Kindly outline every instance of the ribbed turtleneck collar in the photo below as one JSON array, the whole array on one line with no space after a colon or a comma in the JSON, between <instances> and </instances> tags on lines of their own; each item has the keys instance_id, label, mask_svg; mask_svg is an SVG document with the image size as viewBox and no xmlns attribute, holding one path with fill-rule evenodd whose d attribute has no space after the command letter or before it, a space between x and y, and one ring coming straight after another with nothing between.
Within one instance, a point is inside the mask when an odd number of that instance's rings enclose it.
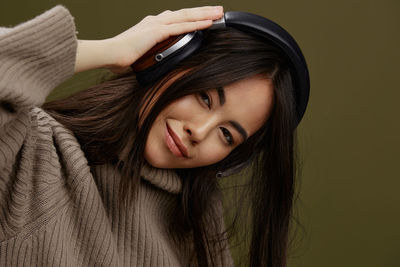
<instances>
[{"instance_id":1,"label":"ribbed turtleneck collar","mask_svg":"<svg viewBox=\"0 0 400 267\"><path fill-rule=\"evenodd\" d=\"M182 181L180 177L179 177L174 169L166 169L156 168L145 162L142 168L141 173L141 177L156 186L171 193L178 194L182 192Z\"/></svg>"}]
</instances>

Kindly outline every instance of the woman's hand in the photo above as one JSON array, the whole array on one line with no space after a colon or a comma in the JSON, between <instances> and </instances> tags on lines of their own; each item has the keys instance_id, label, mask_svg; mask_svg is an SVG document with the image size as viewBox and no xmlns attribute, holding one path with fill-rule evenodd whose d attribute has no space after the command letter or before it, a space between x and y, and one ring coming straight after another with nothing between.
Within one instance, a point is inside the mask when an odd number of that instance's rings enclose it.
<instances>
[{"instance_id":1,"label":"woman's hand","mask_svg":"<svg viewBox=\"0 0 400 267\"><path fill-rule=\"evenodd\" d=\"M130 65L138 59L159 42L163 41L169 38L169 37L207 28L212 25L212 21L220 18L223 14L223 8L219 6L204 6L206 7L189 8L173 11L167 10L156 16L147 16L134 26L114 37L104 40L108 42L108 52L110 57L111 63L105 67L116 73L123 73L130 69Z\"/></svg>"}]
</instances>

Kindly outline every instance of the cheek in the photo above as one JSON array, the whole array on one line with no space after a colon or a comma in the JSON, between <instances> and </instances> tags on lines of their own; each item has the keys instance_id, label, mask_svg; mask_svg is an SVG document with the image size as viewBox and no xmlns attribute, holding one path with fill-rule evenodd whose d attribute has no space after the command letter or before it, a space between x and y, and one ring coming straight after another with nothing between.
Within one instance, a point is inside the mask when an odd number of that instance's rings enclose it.
<instances>
[{"instance_id":1,"label":"cheek","mask_svg":"<svg viewBox=\"0 0 400 267\"><path fill-rule=\"evenodd\" d=\"M206 165L210 165L218 162L222 160L233 150L223 145L218 144L215 140L208 140L210 141L203 144L202 143L198 149L198 155L197 153L199 164L200 162L203 166Z\"/></svg>"},{"instance_id":2,"label":"cheek","mask_svg":"<svg viewBox=\"0 0 400 267\"><path fill-rule=\"evenodd\" d=\"M165 159L163 156L164 150L165 150L163 146L163 133L162 120L161 122L159 118L157 118L150 130L145 144L144 157L150 164L156 167L160 167L165 165Z\"/></svg>"},{"instance_id":3,"label":"cheek","mask_svg":"<svg viewBox=\"0 0 400 267\"><path fill-rule=\"evenodd\" d=\"M165 110L165 114L168 116L178 120L186 120L191 118L198 110L199 106L196 102L195 96L191 95L188 95L176 100L167 106Z\"/></svg>"}]
</instances>

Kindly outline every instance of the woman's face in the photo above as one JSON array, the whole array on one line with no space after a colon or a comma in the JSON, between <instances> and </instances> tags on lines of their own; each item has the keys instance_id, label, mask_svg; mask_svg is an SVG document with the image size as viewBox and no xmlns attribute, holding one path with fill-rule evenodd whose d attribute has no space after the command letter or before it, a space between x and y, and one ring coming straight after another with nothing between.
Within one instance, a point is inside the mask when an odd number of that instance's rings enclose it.
<instances>
[{"instance_id":1,"label":"woman's face","mask_svg":"<svg viewBox=\"0 0 400 267\"><path fill-rule=\"evenodd\" d=\"M222 160L237 146L257 131L267 120L272 109L273 101L273 86L271 81L261 77L255 76L231 84L227 86L202 93L189 95L178 99L167 106L157 117L150 130L145 147L145 158L150 165L159 168L190 168L210 165Z\"/></svg>"}]
</instances>

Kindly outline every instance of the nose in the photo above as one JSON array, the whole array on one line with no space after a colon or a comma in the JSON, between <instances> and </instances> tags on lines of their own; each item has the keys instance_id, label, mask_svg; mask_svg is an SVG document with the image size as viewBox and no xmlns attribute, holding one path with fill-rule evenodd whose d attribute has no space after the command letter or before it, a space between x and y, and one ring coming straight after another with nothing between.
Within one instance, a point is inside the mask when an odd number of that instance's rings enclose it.
<instances>
[{"instance_id":1,"label":"nose","mask_svg":"<svg viewBox=\"0 0 400 267\"><path fill-rule=\"evenodd\" d=\"M187 121L184 125L184 130L187 134L189 138L189 140L193 143L198 143L204 140L216 126L217 124L217 119L216 117L206 116L208 117L200 118L196 119L196 121L192 120L191 121Z\"/></svg>"}]
</instances>

